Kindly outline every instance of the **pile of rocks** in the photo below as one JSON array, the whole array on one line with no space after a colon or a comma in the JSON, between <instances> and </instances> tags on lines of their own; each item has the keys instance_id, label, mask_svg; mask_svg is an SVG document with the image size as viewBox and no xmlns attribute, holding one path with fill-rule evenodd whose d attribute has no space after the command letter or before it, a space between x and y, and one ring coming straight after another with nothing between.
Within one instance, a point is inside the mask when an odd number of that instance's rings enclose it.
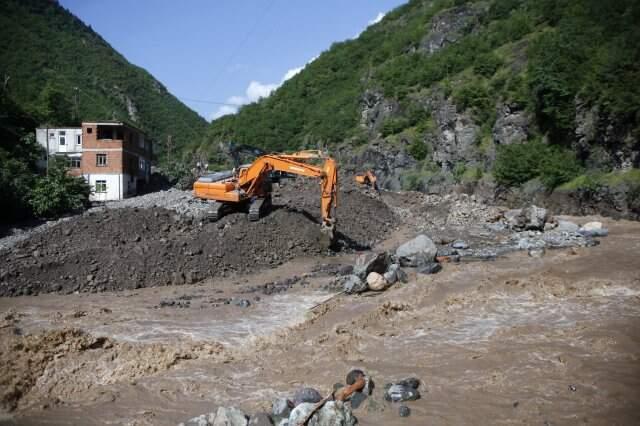
<instances>
[{"instance_id":1,"label":"pile of rocks","mask_svg":"<svg viewBox=\"0 0 640 426\"><path fill-rule=\"evenodd\" d=\"M317 390L309 387L303 387L296 390L290 398L284 397L273 400L271 412L260 412L250 416L236 407L220 407L217 411L195 417L179 424L179 426L297 426L301 425L318 426L353 426L359 423L352 410L358 409L367 398L371 397L375 386L372 378L359 369L353 369L346 376L346 385L338 382L333 386L333 390L327 397L323 397ZM420 385L420 380L413 377L387 383L384 387L384 400L391 403L411 401L419 399L421 395L418 389ZM400 405L398 414L402 417L410 416L410 409L405 405Z\"/></svg>"},{"instance_id":2,"label":"pile of rocks","mask_svg":"<svg viewBox=\"0 0 640 426\"><path fill-rule=\"evenodd\" d=\"M338 277L336 281L342 284L343 291L348 294L355 294L367 291L383 291L398 282L408 282L408 277L402 267L417 268L417 272L428 274L440 271L441 267L436 258L438 250L433 241L425 235L421 234L413 239L401 245L393 252L370 253L359 255L350 273Z\"/></svg>"}]
</instances>

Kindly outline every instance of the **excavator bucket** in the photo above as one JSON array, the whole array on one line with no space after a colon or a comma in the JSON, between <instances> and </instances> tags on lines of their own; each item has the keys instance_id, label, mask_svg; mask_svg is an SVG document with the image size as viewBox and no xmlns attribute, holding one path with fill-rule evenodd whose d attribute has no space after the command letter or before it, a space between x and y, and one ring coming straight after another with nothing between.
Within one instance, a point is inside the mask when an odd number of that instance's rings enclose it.
<instances>
[{"instance_id":1,"label":"excavator bucket","mask_svg":"<svg viewBox=\"0 0 640 426\"><path fill-rule=\"evenodd\" d=\"M335 239L335 224L328 225L326 224L322 224L321 229L321 236L320 243L322 247L327 249L331 248L334 243Z\"/></svg>"}]
</instances>

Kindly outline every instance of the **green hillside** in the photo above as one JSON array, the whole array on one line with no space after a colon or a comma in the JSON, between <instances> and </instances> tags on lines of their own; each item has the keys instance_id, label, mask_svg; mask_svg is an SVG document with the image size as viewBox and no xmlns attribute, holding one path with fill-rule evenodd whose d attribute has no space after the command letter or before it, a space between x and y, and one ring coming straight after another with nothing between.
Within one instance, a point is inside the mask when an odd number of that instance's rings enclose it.
<instances>
[{"instance_id":1,"label":"green hillside","mask_svg":"<svg viewBox=\"0 0 640 426\"><path fill-rule=\"evenodd\" d=\"M424 179L474 180L490 174L498 167L497 180L507 184L517 184L542 175L547 185L556 186L589 169L609 170L639 166L640 90L640 3L634 0L498 0L476 1L444 0L411 0L362 33L357 39L337 43L266 99L242 108L239 113L213 121L204 149L214 150L219 141L230 140L277 150L325 146L357 147L375 140L379 146L398 147L412 155L412 167L403 177L403 186L416 187ZM499 134L512 132L516 118L524 122L516 148L507 148L515 139L502 140ZM530 161L522 165L522 150L532 157ZM545 146L530 151L527 141ZM448 132L456 135L448 141ZM460 126L466 133L457 133Z\"/></svg>"},{"instance_id":2,"label":"green hillside","mask_svg":"<svg viewBox=\"0 0 640 426\"><path fill-rule=\"evenodd\" d=\"M168 135L172 135L172 139L177 148L200 140L206 127L206 122L167 91L164 86L143 69L130 63L89 27L55 2L46 0L3 0L0 4L0 75L8 96L38 121L69 121L119 119L127 120L144 129L156 142L156 153L163 148Z\"/></svg>"}]
</instances>

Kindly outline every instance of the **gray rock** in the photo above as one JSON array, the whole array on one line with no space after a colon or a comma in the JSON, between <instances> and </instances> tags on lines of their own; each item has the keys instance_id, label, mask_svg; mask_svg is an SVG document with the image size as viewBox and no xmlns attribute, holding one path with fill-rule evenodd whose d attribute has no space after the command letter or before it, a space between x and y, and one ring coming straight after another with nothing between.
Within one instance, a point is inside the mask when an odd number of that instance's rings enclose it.
<instances>
[{"instance_id":1,"label":"gray rock","mask_svg":"<svg viewBox=\"0 0 640 426\"><path fill-rule=\"evenodd\" d=\"M407 283L408 281L408 276L406 272L403 269L399 268L396 270L397 280L403 283Z\"/></svg>"},{"instance_id":2,"label":"gray rock","mask_svg":"<svg viewBox=\"0 0 640 426\"><path fill-rule=\"evenodd\" d=\"M402 266L410 266L414 267L421 266L433 261L437 253L437 248L433 241L425 235L422 234L403 244L397 249L395 253Z\"/></svg>"},{"instance_id":3,"label":"gray rock","mask_svg":"<svg viewBox=\"0 0 640 426\"><path fill-rule=\"evenodd\" d=\"M420 398L420 394L418 390L412 387L404 385L396 384L392 384L385 392L384 396L386 401L394 402L416 400Z\"/></svg>"},{"instance_id":4,"label":"gray rock","mask_svg":"<svg viewBox=\"0 0 640 426\"><path fill-rule=\"evenodd\" d=\"M365 400L366 400L367 396L362 392L354 392L349 400L351 405L352 410L353 409L358 409Z\"/></svg>"},{"instance_id":5,"label":"gray rock","mask_svg":"<svg viewBox=\"0 0 640 426\"><path fill-rule=\"evenodd\" d=\"M273 426L274 424L271 418L268 413L262 412L252 415L248 423L249 426Z\"/></svg>"},{"instance_id":6,"label":"gray rock","mask_svg":"<svg viewBox=\"0 0 640 426\"><path fill-rule=\"evenodd\" d=\"M395 384L411 387L411 388L418 389L420 385L420 380L417 378L413 377L409 377L399 381Z\"/></svg>"},{"instance_id":7,"label":"gray rock","mask_svg":"<svg viewBox=\"0 0 640 426\"><path fill-rule=\"evenodd\" d=\"M209 413L207 414L203 414L199 416L190 419L185 422L180 424L186 426L212 426L215 420L216 414L214 413Z\"/></svg>"},{"instance_id":8,"label":"gray rock","mask_svg":"<svg viewBox=\"0 0 640 426\"><path fill-rule=\"evenodd\" d=\"M383 275L388 284L391 285L398 281L400 278L398 272L400 268L400 264L394 263L390 265L389 266L387 270Z\"/></svg>"},{"instance_id":9,"label":"gray rock","mask_svg":"<svg viewBox=\"0 0 640 426\"><path fill-rule=\"evenodd\" d=\"M543 249L546 245L545 241L541 239L534 238L530 238L524 237L526 238L520 238L517 245L520 250Z\"/></svg>"},{"instance_id":10,"label":"gray rock","mask_svg":"<svg viewBox=\"0 0 640 426\"><path fill-rule=\"evenodd\" d=\"M604 237L608 235L608 230L602 226L602 222L593 221L595 222L589 222L579 228L578 232L584 236L595 237Z\"/></svg>"},{"instance_id":11,"label":"gray rock","mask_svg":"<svg viewBox=\"0 0 640 426\"><path fill-rule=\"evenodd\" d=\"M235 299L233 302L234 305L245 308L249 307L251 304L251 302L249 300L245 299Z\"/></svg>"},{"instance_id":12,"label":"gray rock","mask_svg":"<svg viewBox=\"0 0 640 426\"><path fill-rule=\"evenodd\" d=\"M362 279L364 279L372 272L376 272L382 274L386 271L391 261L389 254L385 252L380 253L368 253L360 255L356 260L356 264L354 265L353 274L358 276Z\"/></svg>"},{"instance_id":13,"label":"gray rock","mask_svg":"<svg viewBox=\"0 0 640 426\"><path fill-rule=\"evenodd\" d=\"M548 212L546 209L537 207L533 205L523 209L522 213L525 218L525 230L537 230L542 231L548 218Z\"/></svg>"},{"instance_id":14,"label":"gray rock","mask_svg":"<svg viewBox=\"0 0 640 426\"><path fill-rule=\"evenodd\" d=\"M214 420L211 426L248 426L248 418L246 414L241 410L235 407L219 407Z\"/></svg>"},{"instance_id":15,"label":"gray rock","mask_svg":"<svg viewBox=\"0 0 640 426\"><path fill-rule=\"evenodd\" d=\"M399 408L399 416L402 417L406 417L410 416L411 412L411 411L408 406L402 405Z\"/></svg>"},{"instance_id":16,"label":"gray rock","mask_svg":"<svg viewBox=\"0 0 640 426\"><path fill-rule=\"evenodd\" d=\"M343 290L348 294L355 294L365 292L368 288L367 283L358 276L356 275L350 275L346 277L346 278L343 284Z\"/></svg>"},{"instance_id":17,"label":"gray rock","mask_svg":"<svg viewBox=\"0 0 640 426\"><path fill-rule=\"evenodd\" d=\"M293 403L295 407L303 403L316 403L323 399L318 391L312 388L308 387L304 387L297 390L294 394L293 399Z\"/></svg>"},{"instance_id":18,"label":"gray rock","mask_svg":"<svg viewBox=\"0 0 640 426\"><path fill-rule=\"evenodd\" d=\"M432 262L430 263L425 265L419 268L418 268L417 272L421 274L434 274L439 272L443 269L442 268L441 264L436 262Z\"/></svg>"},{"instance_id":19,"label":"gray rock","mask_svg":"<svg viewBox=\"0 0 640 426\"><path fill-rule=\"evenodd\" d=\"M313 415L307 424L309 426L353 426L357 424L357 419L353 415L348 405L340 401L329 401ZM289 425L299 425L311 413L316 404L308 403L303 403L295 408L290 415L288 422Z\"/></svg>"},{"instance_id":20,"label":"gray rock","mask_svg":"<svg viewBox=\"0 0 640 426\"><path fill-rule=\"evenodd\" d=\"M277 398L272 405L272 415L276 417L284 418L289 416L291 411L291 406L294 404L286 398Z\"/></svg>"},{"instance_id":21,"label":"gray rock","mask_svg":"<svg viewBox=\"0 0 640 426\"><path fill-rule=\"evenodd\" d=\"M564 220L558 220L557 222L557 226L554 230L557 232L569 232L573 233L578 231L579 227L578 225L572 222Z\"/></svg>"},{"instance_id":22,"label":"gray rock","mask_svg":"<svg viewBox=\"0 0 640 426\"><path fill-rule=\"evenodd\" d=\"M503 145L517 144L525 142L528 138L529 133L530 119L528 115L525 111L515 109L508 105L503 105L500 111L493 128L493 139L497 145Z\"/></svg>"},{"instance_id":23,"label":"gray rock","mask_svg":"<svg viewBox=\"0 0 640 426\"><path fill-rule=\"evenodd\" d=\"M289 419L287 418L288 419L284 419L280 420L280 422L276 425L279 426L288 426L289 424Z\"/></svg>"},{"instance_id":24,"label":"gray rock","mask_svg":"<svg viewBox=\"0 0 640 426\"><path fill-rule=\"evenodd\" d=\"M461 240L457 240L452 243L452 248L457 249L463 249L461 250L467 249L469 248L469 244L465 241Z\"/></svg>"},{"instance_id":25,"label":"gray rock","mask_svg":"<svg viewBox=\"0 0 640 426\"><path fill-rule=\"evenodd\" d=\"M540 248L532 248L528 250L528 255L531 257L537 258L541 258L544 257L545 253L546 252L544 247Z\"/></svg>"}]
</instances>

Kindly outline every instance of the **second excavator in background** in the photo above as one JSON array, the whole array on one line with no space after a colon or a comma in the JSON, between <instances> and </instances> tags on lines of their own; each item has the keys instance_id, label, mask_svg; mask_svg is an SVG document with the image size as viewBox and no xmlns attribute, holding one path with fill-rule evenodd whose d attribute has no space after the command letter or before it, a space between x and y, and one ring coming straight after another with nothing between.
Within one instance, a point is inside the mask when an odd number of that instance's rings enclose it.
<instances>
[{"instance_id":1,"label":"second excavator in background","mask_svg":"<svg viewBox=\"0 0 640 426\"><path fill-rule=\"evenodd\" d=\"M217 220L229 211L248 211L249 221L256 221L268 210L271 205L272 182L270 177L275 173L312 177L320 180L321 202L322 232L332 240L336 222L335 211L337 204L338 179L337 174L337 165L334 159L319 151L302 151L292 154L268 154L259 156L251 164L239 167L229 172L223 172L201 177L194 183L193 192L194 196L198 198L211 201L210 216L211 220ZM308 163L311 159L320 159L325 162L320 166Z\"/></svg>"}]
</instances>

